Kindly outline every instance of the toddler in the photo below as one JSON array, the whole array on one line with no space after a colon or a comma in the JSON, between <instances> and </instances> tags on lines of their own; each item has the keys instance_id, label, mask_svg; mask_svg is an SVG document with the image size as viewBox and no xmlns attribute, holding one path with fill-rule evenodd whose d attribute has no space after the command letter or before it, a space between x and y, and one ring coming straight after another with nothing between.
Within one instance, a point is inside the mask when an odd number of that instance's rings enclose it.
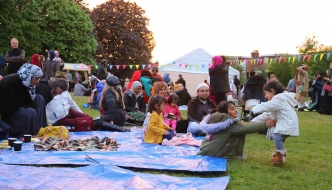
<instances>
[{"instance_id":1,"label":"toddler","mask_svg":"<svg viewBox=\"0 0 332 190\"><path fill-rule=\"evenodd\" d=\"M166 107L163 113L164 123L169 126L171 126L173 130L176 130L176 125L177 121L181 119L181 113L177 105L179 98L176 94L171 94L173 95L170 95L167 102Z\"/></svg>"}]
</instances>

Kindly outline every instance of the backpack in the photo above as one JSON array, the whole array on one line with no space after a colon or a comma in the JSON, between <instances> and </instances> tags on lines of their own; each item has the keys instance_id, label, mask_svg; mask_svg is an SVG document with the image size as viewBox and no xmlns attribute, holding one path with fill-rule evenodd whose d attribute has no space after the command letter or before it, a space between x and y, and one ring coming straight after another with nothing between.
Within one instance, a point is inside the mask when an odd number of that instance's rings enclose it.
<instances>
[{"instance_id":1,"label":"backpack","mask_svg":"<svg viewBox=\"0 0 332 190\"><path fill-rule=\"evenodd\" d=\"M170 78L169 74L165 73L163 77L163 79L165 83L169 83L171 80L171 76Z\"/></svg>"}]
</instances>

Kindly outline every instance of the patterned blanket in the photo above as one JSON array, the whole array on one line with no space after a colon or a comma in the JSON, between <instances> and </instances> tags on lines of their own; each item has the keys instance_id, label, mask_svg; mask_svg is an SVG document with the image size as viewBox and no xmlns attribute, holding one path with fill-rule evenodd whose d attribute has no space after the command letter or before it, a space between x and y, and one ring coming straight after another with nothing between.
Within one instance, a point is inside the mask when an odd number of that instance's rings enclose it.
<instances>
[{"instance_id":1,"label":"patterned blanket","mask_svg":"<svg viewBox=\"0 0 332 190\"><path fill-rule=\"evenodd\" d=\"M36 143L34 146L35 150L40 151L93 151L116 151L119 145L114 138L104 137L106 138L100 139L96 136L94 136L94 137L86 139L68 140L56 139L52 137L46 138L41 141Z\"/></svg>"}]
</instances>

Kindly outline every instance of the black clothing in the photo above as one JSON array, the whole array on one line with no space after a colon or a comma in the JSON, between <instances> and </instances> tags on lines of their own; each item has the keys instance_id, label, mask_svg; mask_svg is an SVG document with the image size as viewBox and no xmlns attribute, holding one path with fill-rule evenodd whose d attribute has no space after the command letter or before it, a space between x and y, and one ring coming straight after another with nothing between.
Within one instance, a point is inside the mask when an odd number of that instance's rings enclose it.
<instances>
[{"instance_id":1,"label":"black clothing","mask_svg":"<svg viewBox=\"0 0 332 190\"><path fill-rule=\"evenodd\" d=\"M139 111L145 113L146 111L146 104L144 100L144 96L142 93L139 97L135 98L137 97L130 91L126 91L124 95L124 101L126 112L135 112L136 110L135 106L137 101L138 109Z\"/></svg>"},{"instance_id":2,"label":"black clothing","mask_svg":"<svg viewBox=\"0 0 332 190\"><path fill-rule=\"evenodd\" d=\"M191 95L187 92L187 89L183 89L182 91L177 91L176 94L178 95L179 99L178 103L176 104L179 106L186 105L186 107L191 99Z\"/></svg>"},{"instance_id":3,"label":"black clothing","mask_svg":"<svg viewBox=\"0 0 332 190\"><path fill-rule=\"evenodd\" d=\"M8 64L7 74L17 73L20 68L24 63L24 60L22 60L19 62L14 62L8 61L6 60ZM17 48L10 50L6 53L8 53L10 57L15 56L20 56L22 52L22 50Z\"/></svg>"},{"instance_id":4,"label":"black clothing","mask_svg":"<svg viewBox=\"0 0 332 190\"><path fill-rule=\"evenodd\" d=\"M36 94L40 94L44 98L46 106L52 99L51 88L49 84L49 82L47 78L42 78L44 79L41 79L39 83L36 86Z\"/></svg>"},{"instance_id":5,"label":"black clothing","mask_svg":"<svg viewBox=\"0 0 332 190\"><path fill-rule=\"evenodd\" d=\"M106 79L108 75L105 67L100 64L99 64L97 72L97 78L100 80L105 80Z\"/></svg>"}]
</instances>

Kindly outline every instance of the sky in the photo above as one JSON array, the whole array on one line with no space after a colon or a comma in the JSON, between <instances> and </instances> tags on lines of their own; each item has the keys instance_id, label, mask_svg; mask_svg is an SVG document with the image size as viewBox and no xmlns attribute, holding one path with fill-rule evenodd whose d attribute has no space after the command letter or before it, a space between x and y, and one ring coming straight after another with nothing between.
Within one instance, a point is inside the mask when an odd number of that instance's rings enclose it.
<instances>
[{"instance_id":1,"label":"sky","mask_svg":"<svg viewBox=\"0 0 332 190\"><path fill-rule=\"evenodd\" d=\"M258 50L261 55L287 53L291 54L298 53L296 47L303 43L308 35L315 35L320 44L328 45L332 45L332 28L330 25L332 1L326 0L131 0L131 2L136 2L142 9L146 11L146 17L150 19L148 29L153 32L156 46L152 53L153 56L152 61L159 61L160 64L166 64L200 47L204 49L212 55L249 56L253 50ZM85 0L89 5L90 9L107 0Z\"/></svg>"}]
</instances>

